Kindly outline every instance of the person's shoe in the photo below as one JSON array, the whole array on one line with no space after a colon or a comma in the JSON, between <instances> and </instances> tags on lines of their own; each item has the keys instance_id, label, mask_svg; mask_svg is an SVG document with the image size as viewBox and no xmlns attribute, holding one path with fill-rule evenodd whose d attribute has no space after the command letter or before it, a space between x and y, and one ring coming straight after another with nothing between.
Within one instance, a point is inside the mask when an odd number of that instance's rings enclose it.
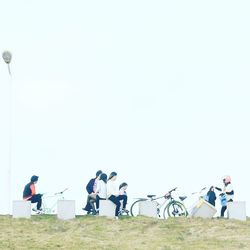
<instances>
[{"instance_id":1,"label":"person's shoe","mask_svg":"<svg viewBox=\"0 0 250 250\"><path fill-rule=\"evenodd\" d=\"M129 210L128 210L124 208L123 210L122 208L122 213L124 213L129 214Z\"/></svg>"},{"instance_id":2,"label":"person's shoe","mask_svg":"<svg viewBox=\"0 0 250 250\"><path fill-rule=\"evenodd\" d=\"M117 216L115 216L115 219L118 220L120 218Z\"/></svg>"},{"instance_id":3,"label":"person's shoe","mask_svg":"<svg viewBox=\"0 0 250 250\"><path fill-rule=\"evenodd\" d=\"M91 211L86 209L87 208L82 208L82 210L87 211L87 215L88 215L92 212Z\"/></svg>"}]
</instances>

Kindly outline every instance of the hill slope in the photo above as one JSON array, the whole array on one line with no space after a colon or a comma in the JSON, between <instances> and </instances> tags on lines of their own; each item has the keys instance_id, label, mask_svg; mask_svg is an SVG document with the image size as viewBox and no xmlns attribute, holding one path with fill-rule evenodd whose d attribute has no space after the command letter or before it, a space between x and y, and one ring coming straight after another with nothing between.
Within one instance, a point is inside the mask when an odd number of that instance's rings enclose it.
<instances>
[{"instance_id":1,"label":"hill slope","mask_svg":"<svg viewBox=\"0 0 250 250\"><path fill-rule=\"evenodd\" d=\"M0 234L0 249L109 249L189 249L250 249L250 219L246 222L242 222L231 220L226 220L216 219L210 220L183 218L160 220L142 217L139 218L125 217L119 220L110 219L98 217L82 216L70 221L58 221L55 216L33 216L30 220L22 219L13 219L8 216L0 216L0 223L1 227Z\"/></svg>"}]
</instances>

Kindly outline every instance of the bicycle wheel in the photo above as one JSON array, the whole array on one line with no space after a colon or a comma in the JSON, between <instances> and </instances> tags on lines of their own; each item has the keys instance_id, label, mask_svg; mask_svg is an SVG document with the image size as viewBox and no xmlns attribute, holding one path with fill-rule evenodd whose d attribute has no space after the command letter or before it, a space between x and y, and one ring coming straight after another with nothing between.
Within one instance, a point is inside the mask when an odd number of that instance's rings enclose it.
<instances>
[{"instance_id":1,"label":"bicycle wheel","mask_svg":"<svg viewBox=\"0 0 250 250\"><path fill-rule=\"evenodd\" d=\"M165 208L163 213L164 219L168 217L186 217L187 215L187 211L185 207L181 202L177 201L171 201Z\"/></svg>"},{"instance_id":2,"label":"bicycle wheel","mask_svg":"<svg viewBox=\"0 0 250 250\"><path fill-rule=\"evenodd\" d=\"M136 200L131 206L130 211L131 216L135 217L139 215L139 203L143 201L145 201L148 199L138 199L140 200Z\"/></svg>"}]
</instances>

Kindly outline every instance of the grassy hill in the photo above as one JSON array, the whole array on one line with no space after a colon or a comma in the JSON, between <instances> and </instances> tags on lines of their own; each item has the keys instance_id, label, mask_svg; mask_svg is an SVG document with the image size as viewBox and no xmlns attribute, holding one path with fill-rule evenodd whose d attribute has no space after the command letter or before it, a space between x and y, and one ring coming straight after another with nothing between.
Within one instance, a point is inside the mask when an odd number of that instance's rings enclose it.
<instances>
[{"instance_id":1,"label":"grassy hill","mask_svg":"<svg viewBox=\"0 0 250 250\"><path fill-rule=\"evenodd\" d=\"M99 217L82 216L70 221L58 221L55 216L43 216L33 216L30 220L24 219L13 219L8 216L0 216L0 223L1 227L0 234L0 249L109 249L165 249L246 249L250 249L250 219L246 222L242 222L231 220L218 219L208 220L200 219L180 218L164 220L160 220L142 217L138 218L127 217L117 220Z\"/></svg>"}]
</instances>

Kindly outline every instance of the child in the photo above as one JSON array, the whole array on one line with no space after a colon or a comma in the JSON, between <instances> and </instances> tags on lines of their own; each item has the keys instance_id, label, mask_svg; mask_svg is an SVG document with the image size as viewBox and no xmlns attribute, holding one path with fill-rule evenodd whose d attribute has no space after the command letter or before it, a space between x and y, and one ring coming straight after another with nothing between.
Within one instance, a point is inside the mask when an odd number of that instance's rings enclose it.
<instances>
[{"instance_id":1,"label":"child","mask_svg":"<svg viewBox=\"0 0 250 250\"><path fill-rule=\"evenodd\" d=\"M207 193L207 200L211 205L215 206L216 195L214 191L214 186L211 186L208 192Z\"/></svg>"},{"instance_id":2,"label":"child","mask_svg":"<svg viewBox=\"0 0 250 250\"><path fill-rule=\"evenodd\" d=\"M125 183L122 183L119 187L119 194L118 199L123 201L123 205L122 207L121 214L125 212L126 213L128 214L130 212L126 209L127 201L127 194L126 189L127 191L128 184L124 182Z\"/></svg>"},{"instance_id":3,"label":"child","mask_svg":"<svg viewBox=\"0 0 250 250\"><path fill-rule=\"evenodd\" d=\"M37 203L37 211L40 212L43 210L41 208L42 204L42 194L36 194L36 190L35 185L37 182L39 177L35 175L33 175L30 180L30 182L26 185L25 186L23 193L23 200L30 201L32 202L30 203Z\"/></svg>"},{"instance_id":4,"label":"child","mask_svg":"<svg viewBox=\"0 0 250 250\"><path fill-rule=\"evenodd\" d=\"M97 184L96 195L96 211L98 215L99 212L99 204L100 200L106 200L107 196L107 175L104 173L102 173L100 177L100 179Z\"/></svg>"},{"instance_id":5,"label":"child","mask_svg":"<svg viewBox=\"0 0 250 250\"><path fill-rule=\"evenodd\" d=\"M221 213L221 217L224 217L224 214L227 208L227 203L229 202L233 202L234 194L234 192L233 187L231 183L231 177L229 176L225 176L223 179L224 186L223 191L221 188L215 187L218 190L224 192L221 195L221 206L222 204ZM225 195L226 201L225 203L223 200L223 195Z\"/></svg>"}]
</instances>

